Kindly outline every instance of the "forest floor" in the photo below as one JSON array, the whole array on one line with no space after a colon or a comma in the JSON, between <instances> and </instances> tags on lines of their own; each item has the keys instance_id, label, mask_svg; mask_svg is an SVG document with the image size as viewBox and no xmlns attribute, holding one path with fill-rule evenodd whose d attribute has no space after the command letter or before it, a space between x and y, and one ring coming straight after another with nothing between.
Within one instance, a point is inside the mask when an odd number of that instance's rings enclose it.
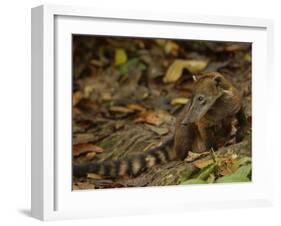
<instances>
[{"instance_id":1,"label":"forest floor","mask_svg":"<svg viewBox=\"0 0 281 226\"><path fill-rule=\"evenodd\" d=\"M73 152L73 162L77 164L95 160L122 159L131 154L145 152L161 143L165 138L173 133L175 118L192 95L193 75L204 72L218 71L225 75L239 90L243 98L243 105L248 123L247 133L242 141L237 144L234 138L221 145L218 150L201 153L192 153L183 161L173 161L166 164L155 166L134 178L124 177L113 180L90 174L83 178L73 178L73 189L88 189L149 186L188 184L234 182L245 182L251 180L251 79L251 44L247 43L212 42L208 41L174 40L134 38L100 37L90 36L73 36L73 43Z\"/></svg>"}]
</instances>

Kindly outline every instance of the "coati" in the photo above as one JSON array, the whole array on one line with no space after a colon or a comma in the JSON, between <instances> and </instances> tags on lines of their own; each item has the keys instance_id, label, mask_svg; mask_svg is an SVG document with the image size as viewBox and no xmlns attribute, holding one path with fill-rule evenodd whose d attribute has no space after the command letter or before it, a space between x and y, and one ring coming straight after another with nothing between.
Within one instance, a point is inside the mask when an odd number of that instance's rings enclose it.
<instances>
[{"instance_id":1,"label":"coati","mask_svg":"<svg viewBox=\"0 0 281 226\"><path fill-rule=\"evenodd\" d=\"M184 160L188 155L188 151L199 152L206 151L215 146L215 127L227 131L230 126L229 124L230 118L236 117L240 125L240 131L237 132L237 139L241 139L245 122L246 122L242 107L242 99L237 89L221 74L217 72L205 73L195 82L191 98L177 118L175 125L175 131L171 139L167 140L164 144L159 147L152 149L145 153L129 157L123 160L108 160L101 162L95 161L79 165L73 165L73 176L78 177L86 176L87 173L94 173L111 178L115 178L126 175L131 176L136 176L146 169L158 164L174 160ZM173 147L171 150L163 147L169 143L173 143Z\"/></svg>"}]
</instances>

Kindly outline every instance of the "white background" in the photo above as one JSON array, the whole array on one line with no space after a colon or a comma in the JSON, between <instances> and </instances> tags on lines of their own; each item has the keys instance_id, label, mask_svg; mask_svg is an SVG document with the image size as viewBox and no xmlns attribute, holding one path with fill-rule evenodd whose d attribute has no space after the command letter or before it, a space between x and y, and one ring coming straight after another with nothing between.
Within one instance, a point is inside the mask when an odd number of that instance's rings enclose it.
<instances>
[{"instance_id":1,"label":"white background","mask_svg":"<svg viewBox=\"0 0 281 226\"><path fill-rule=\"evenodd\" d=\"M43 3L52 3L51 1L19 0L10 0L1 4L0 23L1 27L0 44L0 81L1 85L0 90L1 103L0 118L0 148L1 152L0 175L0 225L37 225L43 223L29 216L30 200L30 73L30 8ZM198 14L242 16L271 18L275 19L275 95L273 96L275 103L271 110L269 124L270 128L273 132L271 138L272 146L275 150L275 171L267 173L271 177L274 172L276 202L274 207L249 209L202 211L173 214L152 215L86 220L64 221L47 223L53 225L156 225L229 225L243 225L247 224L256 225L281 225L281 198L280 194L281 188L281 155L278 151L280 136L280 120L276 117L281 114L280 102L281 92L280 66L281 56L281 20L280 7L277 0L248 1L242 0L229 1L221 0L166 1L138 0L133 1L113 0L109 1L105 0L96 1L92 0L83 1L65 0L56 0L55 4L66 4L96 7L97 6L107 8L145 10L175 12Z\"/></svg>"}]
</instances>

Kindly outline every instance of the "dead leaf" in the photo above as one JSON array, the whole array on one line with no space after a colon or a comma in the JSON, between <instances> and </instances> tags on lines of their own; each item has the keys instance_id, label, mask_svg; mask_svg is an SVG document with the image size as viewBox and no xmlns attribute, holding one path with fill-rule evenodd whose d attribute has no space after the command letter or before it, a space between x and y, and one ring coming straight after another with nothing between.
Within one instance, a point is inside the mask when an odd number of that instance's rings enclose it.
<instances>
[{"instance_id":1,"label":"dead leaf","mask_svg":"<svg viewBox=\"0 0 281 226\"><path fill-rule=\"evenodd\" d=\"M180 89L182 90L178 90L181 91L178 93L186 98L190 99L192 96L192 90L190 89Z\"/></svg>"},{"instance_id":2,"label":"dead leaf","mask_svg":"<svg viewBox=\"0 0 281 226\"><path fill-rule=\"evenodd\" d=\"M206 159L208 160L201 159L203 160L198 160L194 162L194 164L197 168L201 169L206 167L214 163L215 162L211 159Z\"/></svg>"},{"instance_id":3,"label":"dead leaf","mask_svg":"<svg viewBox=\"0 0 281 226\"><path fill-rule=\"evenodd\" d=\"M96 152L91 152L87 153L85 157L87 161L90 161L94 159L96 155Z\"/></svg>"},{"instance_id":4,"label":"dead leaf","mask_svg":"<svg viewBox=\"0 0 281 226\"><path fill-rule=\"evenodd\" d=\"M163 82L166 83L171 83L177 81L182 75L183 69L187 69L190 73L195 74L200 72L207 66L208 62L204 60L185 60L177 59L171 64L166 73L163 79Z\"/></svg>"},{"instance_id":5,"label":"dead leaf","mask_svg":"<svg viewBox=\"0 0 281 226\"><path fill-rule=\"evenodd\" d=\"M87 98L90 96L94 89L95 88L94 85L89 85L85 86L83 91L84 93L84 97Z\"/></svg>"},{"instance_id":6,"label":"dead leaf","mask_svg":"<svg viewBox=\"0 0 281 226\"><path fill-rule=\"evenodd\" d=\"M90 60L90 64L91 64L95 66L100 67L104 66L104 62L100 60L95 59L91 59L93 60Z\"/></svg>"},{"instance_id":7,"label":"dead leaf","mask_svg":"<svg viewBox=\"0 0 281 226\"><path fill-rule=\"evenodd\" d=\"M232 52L233 51L241 50L242 46L239 44L228 44L230 45L226 45L225 50L228 51Z\"/></svg>"},{"instance_id":8,"label":"dead leaf","mask_svg":"<svg viewBox=\"0 0 281 226\"><path fill-rule=\"evenodd\" d=\"M218 174L224 176L225 176L229 175L233 173L233 166L235 159L232 159L232 156L229 156L225 158L220 158L219 161L219 165Z\"/></svg>"},{"instance_id":9,"label":"dead leaf","mask_svg":"<svg viewBox=\"0 0 281 226\"><path fill-rule=\"evenodd\" d=\"M147 112L142 112L140 113L138 118L134 121L137 122L142 122L155 125L160 125L162 122L159 116L156 112L150 111L145 111Z\"/></svg>"},{"instance_id":10,"label":"dead leaf","mask_svg":"<svg viewBox=\"0 0 281 226\"><path fill-rule=\"evenodd\" d=\"M98 104L95 102L89 99L83 98L77 105L78 108L83 111L92 112L96 112L98 108ZM81 116L82 118L83 116L82 117L83 113L83 112L80 113L82 113Z\"/></svg>"},{"instance_id":11,"label":"dead leaf","mask_svg":"<svg viewBox=\"0 0 281 226\"><path fill-rule=\"evenodd\" d=\"M166 41L165 39L155 39L155 41L159 46L163 47L165 45Z\"/></svg>"},{"instance_id":12,"label":"dead leaf","mask_svg":"<svg viewBox=\"0 0 281 226\"><path fill-rule=\"evenodd\" d=\"M101 94L101 99L104 101L111 101L113 98L111 93L109 92L105 92Z\"/></svg>"},{"instance_id":13,"label":"dead leaf","mask_svg":"<svg viewBox=\"0 0 281 226\"><path fill-rule=\"evenodd\" d=\"M76 157L82 154L88 153L91 152L99 153L103 152L103 149L102 148L92 144L87 143L89 144L77 144L73 146L73 156Z\"/></svg>"},{"instance_id":14,"label":"dead leaf","mask_svg":"<svg viewBox=\"0 0 281 226\"><path fill-rule=\"evenodd\" d=\"M160 125L165 122L169 122L171 121L173 117L168 113L164 111L146 111L144 112L140 112L137 119L136 118L135 122L141 122L150 124L159 126Z\"/></svg>"},{"instance_id":15,"label":"dead leaf","mask_svg":"<svg viewBox=\"0 0 281 226\"><path fill-rule=\"evenodd\" d=\"M134 112L134 110L121 106L113 106L109 108L110 111L120 113L130 113Z\"/></svg>"},{"instance_id":16,"label":"dead leaf","mask_svg":"<svg viewBox=\"0 0 281 226\"><path fill-rule=\"evenodd\" d=\"M141 105L137 104L130 104L126 107L129 109L133 111L140 111L141 112L146 111L146 108Z\"/></svg>"},{"instance_id":17,"label":"dead leaf","mask_svg":"<svg viewBox=\"0 0 281 226\"><path fill-rule=\"evenodd\" d=\"M173 54L171 55L176 56L178 55L178 51L179 47L178 44L173 41L167 41L164 47L165 53L168 54Z\"/></svg>"},{"instance_id":18,"label":"dead leaf","mask_svg":"<svg viewBox=\"0 0 281 226\"><path fill-rule=\"evenodd\" d=\"M248 53L244 55L244 60L247 62L251 62L252 60L252 58L250 54Z\"/></svg>"},{"instance_id":19,"label":"dead leaf","mask_svg":"<svg viewBox=\"0 0 281 226\"><path fill-rule=\"evenodd\" d=\"M74 145L78 144L87 143L93 141L95 139L95 135L92 133L76 133L73 138L73 143Z\"/></svg>"},{"instance_id":20,"label":"dead leaf","mask_svg":"<svg viewBox=\"0 0 281 226\"><path fill-rule=\"evenodd\" d=\"M83 93L80 91L76 91L73 95L72 99L73 103L73 107L77 105L77 104L83 97Z\"/></svg>"},{"instance_id":21,"label":"dead leaf","mask_svg":"<svg viewBox=\"0 0 281 226\"><path fill-rule=\"evenodd\" d=\"M95 185L88 182L77 182L73 183L73 190L88 189L95 189L96 187Z\"/></svg>"},{"instance_id":22,"label":"dead leaf","mask_svg":"<svg viewBox=\"0 0 281 226\"><path fill-rule=\"evenodd\" d=\"M170 40L160 39L156 39L155 41L159 46L163 48L166 54L172 54L173 56L177 56L178 54L179 45L175 42Z\"/></svg>"},{"instance_id":23,"label":"dead leaf","mask_svg":"<svg viewBox=\"0 0 281 226\"><path fill-rule=\"evenodd\" d=\"M171 104L174 105L184 105L188 103L189 99L184 97L180 97L172 99Z\"/></svg>"},{"instance_id":24,"label":"dead leaf","mask_svg":"<svg viewBox=\"0 0 281 226\"><path fill-rule=\"evenodd\" d=\"M87 176L87 178L94 179L102 179L102 176L101 176L97 174L92 173L88 173Z\"/></svg>"}]
</instances>

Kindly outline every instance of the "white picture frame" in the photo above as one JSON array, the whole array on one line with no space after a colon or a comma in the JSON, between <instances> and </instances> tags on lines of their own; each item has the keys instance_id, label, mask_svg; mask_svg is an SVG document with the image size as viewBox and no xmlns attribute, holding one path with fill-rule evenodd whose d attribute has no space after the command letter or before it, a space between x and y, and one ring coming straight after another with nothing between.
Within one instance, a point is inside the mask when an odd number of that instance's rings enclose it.
<instances>
[{"instance_id":1,"label":"white picture frame","mask_svg":"<svg viewBox=\"0 0 281 226\"><path fill-rule=\"evenodd\" d=\"M32 187L32 203L31 210L32 216L42 220L50 220L138 214L217 208L249 207L271 205L273 201L273 179L267 176L267 172L272 170L273 152L270 148L265 138L270 134L266 126L267 108L264 104L269 102L265 101L272 91L273 77L272 69L273 49L273 24L271 20L247 18L194 15L187 15L165 12L156 14L152 12L118 11L111 9L83 8L66 6L44 5L32 9ZM187 39L233 41L243 41L252 42L253 46L253 150L253 178L251 183L239 183L208 185L200 185L98 190L88 191L71 191L71 184L71 38L72 34L90 34L147 37L176 38L184 38L187 31L189 35Z\"/></svg>"}]
</instances>

